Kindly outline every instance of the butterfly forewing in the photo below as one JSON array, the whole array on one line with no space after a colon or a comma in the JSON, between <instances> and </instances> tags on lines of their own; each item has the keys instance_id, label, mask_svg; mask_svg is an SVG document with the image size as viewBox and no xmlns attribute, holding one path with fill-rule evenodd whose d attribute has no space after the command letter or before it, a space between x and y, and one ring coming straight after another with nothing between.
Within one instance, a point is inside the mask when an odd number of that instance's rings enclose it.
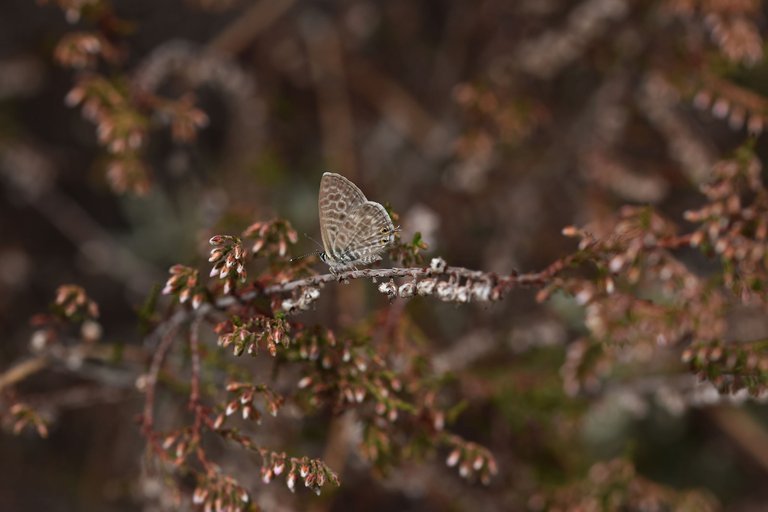
<instances>
[{"instance_id":1,"label":"butterfly forewing","mask_svg":"<svg viewBox=\"0 0 768 512\"><path fill-rule=\"evenodd\" d=\"M351 182L342 176L332 173L325 173L322 177L319 196L319 212L321 232L325 252L324 259L331 267L332 272L348 267L353 267L357 264L366 264L380 259L379 253L394 240L395 227L382 204L367 200L362 192Z\"/></svg>"},{"instance_id":2,"label":"butterfly forewing","mask_svg":"<svg viewBox=\"0 0 768 512\"><path fill-rule=\"evenodd\" d=\"M342 227L350 212L367 201L362 191L350 181L338 174L326 172L322 175L318 200L321 236L326 255L333 256L335 247L343 240L346 244L351 237L350 233L344 231Z\"/></svg>"}]
</instances>

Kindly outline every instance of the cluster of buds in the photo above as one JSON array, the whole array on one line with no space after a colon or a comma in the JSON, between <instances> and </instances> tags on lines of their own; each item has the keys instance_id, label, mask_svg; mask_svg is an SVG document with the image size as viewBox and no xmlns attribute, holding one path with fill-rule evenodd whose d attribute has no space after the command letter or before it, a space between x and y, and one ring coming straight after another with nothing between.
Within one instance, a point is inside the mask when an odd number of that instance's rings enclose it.
<instances>
[{"instance_id":1,"label":"cluster of buds","mask_svg":"<svg viewBox=\"0 0 768 512\"><path fill-rule=\"evenodd\" d=\"M264 483L269 483L276 477L286 473L286 484L291 492L295 492L296 484L299 478L303 480L305 487L309 488L319 495L323 486L330 482L338 487L339 483L338 477L321 459L311 459L307 457L289 457L284 453L273 452L265 448L255 445L252 439L234 430L223 431L228 439L240 445L247 450L258 453L262 460L261 478Z\"/></svg>"},{"instance_id":2,"label":"cluster of buds","mask_svg":"<svg viewBox=\"0 0 768 512\"><path fill-rule=\"evenodd\" d=\"M729 127L734 130L740 130L746 125L749 134L756 136L764 130L765 120L762 108L762 98L753 98L759 101L756 109L750 95L746 95L747 102L743 101L745 95L743 91L732 91L733 86L724 82L716 82L712 84L717 91L705 89L701 90L694 96L693 105L703 111L710 111L713 116L718 119L726 120Z\"/></svg>"},{"instance_id":3,"label":"cluster of buds","mask_svg":"<svg viewBox=\"0 0 768 512\"><path fill-rule=\"evenodd\" d=\"M209 122L209 118L203 111L196 107L194 95L188 94L176 99L153 97L153 104L156 115L162 121L170 125L172 138L176 141L182 143L186 143L194 141L200 129L206 127Z\"/></svg>"},{"instance_id":4,"label":"cluster of buds","mask_svg":"<svg viewBox=\"0 0 768 512\"><path fill-rule=\"evenodd\" d=\"M214 264L209 275L212 277L217 276L224 281L224 293L228 294L233 291L237 282L244 283L248 277L245 268L245 260L247 253L238 237L225 235L215 235L208 241L213 247L208 261Z\"/></svg>"},{"instance_id":5,"label":"cluster of buds","mask_svg":"<svg viewBox=\"0 0 768 512\"><path fill-rule=\"evenodd\" d=\"M62 285L57 289L56 296L54 303L61 313L67 320L74 321L95 320L99 315L98 305L88 297L85 291L82 287L75 285Z\"/></svg>"},{"instance_id":6,"label":"cluster of buds","mask_svg":"<svg viewBox=\"0 0 768 512\"><path fill-rule=\"evenodd\" d=\"M199 477L199 482L192 495L192 503L196 506L201 506L205 512L223 511L242 512L254 510L249 492L230 476L210 472Z\"/></svg>"},{"instance_id":7,"label":"cluster of buds","mask_svg":"<svg viewBox=\"0 0 768 512\"><path fill-rule=\"evenodd\" d=\"M239 411L244 420L251 420L259 424L261 420L262 415L255 403L258 396L263 398L266 409L271 416L276 416L279 409L284 404L284 398L265 385L256 385L238 382L234 382L227 385L226 391L234 394L235 398L228 402L223 411L216 418L213 424L213 428L219 430L223 425L226 418Z\"/></svg>"},{"instance_id":8,"label":"cluster of buds","mask_svg":"<svg viewBox=\"0 0 768 512\"><path fill-rule=\"evenodd\" d=\"M625 206L620 210L618 220L610 226L610 232L596 233L588 227L583 229L572 226L565 227L562 231L563 236L579 238L580 242L578 247L580 251L589 251L591 255L600 256L596 262L607 263L606 269L615 274L620 272L626 267L638 263L640 258L651 250L657 249L667 240L675 236L676 232L674 224L660 215L650 207ZM638 282L640 275L629 276L631 282Z\"/></svg>"},{"instance_id":9,"label":"cluster of buds","mask_svg":"<svg viewBox=\"0 0 768 512\"><path fill-rule=\"evenodd\" d=\"M437 257L430 260L429 272L433 277L412 280L399 285L392 280L382 283L377 289L392 299L396 297L409 298L416 295L423 296L434 296L445 302L457 302L461 303L497 301L501 298L502 289L498 284L495 275L478 272L473 272L468 275L450 269L444 259Z\"/></svg>"},{"instance_id":10,"label":"cluster of buds","mask_svg":"<svg viewBox=\"0 0 768 512\"><path fill-rule=\"evenodd\" d=\"M734 394L745 388L753 397L765 396L768 391L768 357L766 353L768 342L758 341L759 342L742 343L736 342L726 343L718 342L699 345L687 348L683 353L682 360L690 366L691 370L701 378L710 381L720 392Z\"/></svg>"},{"instance_id":11,"label":"cluster of buds","mask_svg":"<svg viewBox=\"0 0 768 512\"><path fill-rule=\"evenodd\" d=\"M363 438L361 446L361 454L370 461L381 464L388 459L393 457L394 453L393 439L390 432L375 422L367 424L363 434Z\"/></svg>"},{"instance_id":12,"label":"cluster of buds","mask_svg":"<svg viewBox=\"0 0 768 512\"><path fill-rule=\"evenodd\" d=\"M423 296L434 296L443 301L463 303L496 301L501 298L501 290L487 280L474 281L467 279L463 281L456 276L452 276L447 280L443 280L433 277L411 281L398 285L392 280L380 284L377 290L392 299L397 297L404 298L409 298L416 295Z\"/></svg>"},{"instance_id":13,"label":"cluster of buds","mask_svg":"<svg viewBox=\"0 0 768 512\"><path fill-rule=\"evenodd\" d=\"M415 278L398 286L393 279L379 284L378 290L392 299L397 297L404 298L409 298L416 295L423 296L434 296L443 301L465 303L476 301L480 302L495 301L501 299L501 288L494 285L493 278L489 275L483 275L474 279L470 277L462 277L457 273L451 273L444 259L438 257L432 259L429 266L430 273L435 276L447 275L447 280L436 277L430 277L419 280Z\"/></svg>"},{"instance_id":14,"label":"cluster of buds","mask_svg":"<svg viewBox=\"0 0 768 512\"><path fill-rule=\"evenodd\" d=\"M613 368L614 360L607 355L603 344L596 343L586 338L581 338L568 345L566 359L559 371L563 381L563 389L568 396L575 396L582 391L595 392L600 388L603 379Z\"/></svg>"},{"instance_id":15,"label":"cluster of buds","mask_svg":"<svg viewBox=\"0 0 768 512\"><path fill-rule=\"evenodd\" d=\"M21 402L17 402L12 404L6 414L0 414L0 419L5 427L9 428L16 436L26 428L31 427L41 438L47 438L48 434L48 428L47 423L43 417L36 411L26 404Z\"/></svg>"},{"instance_id":16,"label":"cluster of buds","mask_svg":"<svg viewBox=\"0 0 768 512\"><path fill-rule=\"evenodd\" d=\"M92 68L96 66L98 62L98 58L101 57L108 62L113 62L117 59L118 53L116 48L100 34L89 32L75 32L64 35L58 43L54 52L54 58L60 65L77 69Z\"/></svg>"},{"instance_id":17,"label":"cluster of buds","mask_svg":"<svg viewBox=\"0 0 768 512\"><path fill-rule=\"evenodd\" d=\"M306 287L299 290L298 294L292 298L284 299L281 304L282 310L287 313L293 313L299 311L308 310L313 302L320 297L320 292L318 288L314 287Z\"/></svg>"},{"instance_id":18,"label":"cluster of buds","mask_svg":"<svg viewBox=\"0 0 768 512\"><path fill-rule=\"evenodd\" d=\"M314 372L302 378L298 383L298 388L307 391L310 405L318 406L323 395L330 396L337 405L348 404L354 406L358 405L369 399L374 403L374 410L377 415L392 423L398 420L400 410L414 410L398 396L405 390L401 377L387 369L385 362L381 357L362 346L355 346L350 339L339 344L330 330L325 336L308 332L296 337L296 345L299 358L309 361L317 361L318 365ZM328 375L327 371L332 371L333 379Z\"/></svg>"},{"instance_id":19,"label":"cluster of buds","mask_svg":"<svg viewBox=\"0 0 768 512\"><path fill-rule=\"evenodd\" d=\"M693 333L701 339L707 339L723 332L725 325L719 312L722 311L723 303L720 296L714 292L709 296L700 297L694 302L687 302L683 299L678 302L659 303L638 299L635 295L616 292L599 295L593 283L579 283L580 290L576 297L577 302L587 301L585 324L594 339L615 344L648 344L663 347L676 345Z\"/></svg>"},{"instance_id":20,"label":"cluster of buds","mask_svg":"<svg viewBox=\"0 0 768 512\"><path fill-rule=\"evenodd\" d=\"M711 11L707 14L705 21L711 32L712 39L718 46L725 57L732 61L750 66L755 65L763 59L763 40L760 34L759 29L754 20L754 16L759 15L756 2L738 2L742 8L731 9L732 2L728 2L729 7L722 12ZM716 4L720 2L712 2Z\"/></svg>"},{"instance_id":21,"label":"cluster of buds","mask_svg":"<svg viewBox=\"0 0 768 512\"><path fill-rule=\"evenodd\" d=\"M271 482L273 478L282 475L286 468L287 457L284 451L280 453L262 449L260 452L262 459L262 466L260 470L261 479L263 483L267 484Z\"/></svg>"},{"instance_id":22,"label":"cluster of buds","mask_svg":"<svg viewBox=\"0 0 768 512\"><path fill-rule=\"evenodd\" d=\"M79 325L80 333L80 340L89 343L97 342L101 337L103 329L98 321L99 311L98 305L88 297L82 287L75 285L62 285L57 290L52 313L37 314L30 319L30 323L35 329L30 339L30 348L33 352L40 353L58 341L66 328L71 335L71 328Z\"/></svg>"},{"instance_id":23,"label":"cluster of buds","mask_svg":"<svg viewBox=\"0 0 768 512\"><path fill-rule=\"evenodd\" d=\"M105 171L106 178L112 189L116 192L122 194L129 192L139 195L145 195L150 190L150 170L145 161L134 153L128 153L120 156L111 158L107 161Z\"/></svg>"},{"instance_id":24,"label":"cluster of buds","mask_svg":"<svg viewBox=\"0 0 768 512\"><path fill-rule=\"evenodd\" d=\"M264 254L271 256L285 257L287 253L288 244L296 244L298 237L297 233L292 227L288 221L279 219L270 221L257 222L248 227L243 233L243 238L254 240L251 251L254 255Z\"/></svg>"},{"instance_id":25,"label":"cluster of buds","mask_svg":"<svg viewBox=\"0 0 768 512\"><path fill-rule=\"evenodd\" d=\"M319 496L322 488L326 483L330 482L337 486L340 484L337 475L322 461L318 459L309 459L306 457L299 459L291 459L290 464L290 469L287 475L286 480L287 487L294 493L297 479L302 479L305 487L309 488Z\"/></svg>"},{"instance_id":26,"label":"cluster of buds","mask_svg":"<svg viewBox=\"0 0 768 512\"><path fill-rule=\"evenodd\" d=\"M126 93L104 77L97 75L87 75L80 78L76 86L67 94L65 101L68 105L73 107L82 104L83 108L83 115L97 126L98 141L112 154L123 154L136 152L142 147L147 126L147 119L131 105Z\"/></svg>"},{"instance_id":27,"label":"cluster of buds","mask_svg":"<svg viewBox=\"0 0 768 512\"><path fill-rule=\"evenodd\" d=\"M492 476L498 474L498 468L495 459L488 449L474 443L465 441L455 436L449 436L449 442L454 446L446 460L446 465L450 467L458 467L459 474L462 478L471 479L479 476L481 483L488 485Z\"/></svg>"},{"instance_id":28,"label":"cluster of buds","mask_svg":"<svg viewBox=\"0 0 768 512\"><path fill-rule=\"evenodd\" d=\"M164 437L161 446L170 460L172 464L178 467L183 465L186 461L188 456L195 451L197 442L193 438L190 428L186 427L172 432Z\"/></svg>"},{"instance_id":29,"label":"cluster of buds","mask_svg":"<svg viewBox=\"0 0 768 512\"><path fill-rule=\"evenodd\" d=\"M671 255L667 248L688 245L688 238L676 237L673 225L650 208L624 207L613 225L602 223L595 228L602 230L597 236L588 230L569 227L563 230L564 235L580 238L579 253L560 268L567 268L572 263L587 261L599 269L598 277L592 279L558 277L536 295L539 301L546 299L555 290L565 290L573 296L576 303L585 308L585 324L591 336L571 344L561 371L566 393L573 395L583 390L594 391L619 362L630 361L634 364L646 362L659 353L659 348L681 343L692 336L698 339L711 339L721 334L725 327L723 319L723 297ZM643 288L652 289L657 298L661 292L664 297L654 301L637 298Z\"/></svg>"},{"instance_id":30,"label":"cluster of buds","mask_svg":"<svg viewBox=\"0 0 768 512\"><path fill-rule=\"evenodd\" d=\"M201 305L205 297L203 290L198 287L198 271L190 267L178 264L171 266L169 271L171 275L167 281L162 291L163 295L173 295L177 296L180 303L186 303L191 298L192 307L196 309Z\"/></svg>"},{"instance_id":31,"label":"cluster of buds","mask_svg":"<svg viewBox=\"0 0 768 512\"><path fill-rule=\"evenodd\" d=\"M65 102L72 107L82 104L83 116L96 125L98 142L110 153L106 166L107 178L114 190L118 192L132 191L139 194L147 192L149 185L149 169L139 156L144 143L149 120L131 104L128 93L102 76L92 74L79 77L77 85L66 95Z\"/></svg>"},{"instance_id":32,"label":"cluster of buds","mask_svg":"<svg viewBox=\"0 0 768 512\"><path fill-rule=\"evenodd\" d=\"M277 346L281 344L287 347L290 343L290 338L287 334L290 329L290 324L282 317L271 318L262 316L258 316L244 321L237 317L217 324L214 330L218 335L218 345L225 348L233 345L233 352L235 356L240 356L244 353L255 356L258 352L260 346L265 347L273 357L277 355Z\"/></svg>"},{"instance_id":33,"label":"cluster of buds","mask_svg":"<svg viewBox=\"0 0 768 512\"><path fill-rule=\"evenodd\" d=\"M307 330L303 330L295 337L295 350L299 359L307 361L316 361L321 360L323 369L329 369L333 367L341 356L337 353L339 345L332 330L327 330L323 331L317 330L311 331ZM342 344L345 351L343 357L348 361L353 359L350 342ZM306 384L299 387L306 387Z\"/></svg>"},{"instance_id":34,"label":"cluster of buds","mask_svg":"<svg viewBox=\"0 0 768 512\"><path fill-rule=\"evenodd\" d=\"M764 282L768 276L765 260L768 235L768 198L760 176L762 167L758 159L753 154L747 154L738 159L719 162L713 169L713 181L701 188L709 202L699 210L685 212L686 220L702 224L691 236L691 246L714 250L724 262L724 284L745 301L755 299L766 300ZM745 205L745 197L753 198Z\"/></svg>"},{"instance_id":35,"label":"cluster of buds","mask_svg":"<svg viewBox=\"0 0 768 512\"><path fill-rule=\"evenodd\" d=\"M658 485L641 477L629 461L622 459L614 459L608 461L595 463L590 469L587 478L579 482L567 486L559 490L548 499L541 495L535 495L528 501L532 510L593 510L601 504L609 504L610 510L694 510L704 512L714 512L721 509L710 493L686 490L679 491Z\"/></svg>"}]
</instances>

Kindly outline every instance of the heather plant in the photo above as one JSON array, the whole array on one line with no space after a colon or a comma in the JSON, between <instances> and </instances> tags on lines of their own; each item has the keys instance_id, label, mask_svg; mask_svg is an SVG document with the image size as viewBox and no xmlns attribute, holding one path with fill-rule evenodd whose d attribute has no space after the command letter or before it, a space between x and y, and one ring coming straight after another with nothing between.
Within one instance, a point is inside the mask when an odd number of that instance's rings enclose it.
<instances>
[{"instance_id":1,"label":"heather plant","mask_svg":"<svg viewBox=\"0 0 768 512\"><path fill-rule=\"evenodd\" d=\"M64 509L229 510L681 510L760 509L768 498L760 482L768 469L764 411L768 380L766 304L768 208L764 174L764 3L751 0L523 2L383 2L363 0L320 6L299 2L192 1L170 7L140 2L147 14L109 0L49 0L33 10L63 20L40 62L0 61L27 85L0 82L0 98L18 99L41 90L63 108L51 117L51 132L67 134L78 154L50 150L64 139L49 135L48 147L19 130L0 128L1 225L7 233L0 253L0 314L14 343L0 355L0 418L9 465L24 460L24 448L10 449L11 438L32 447L78 446L106 475L67 453L92 501L86 506L41 476L42 493ZM320 177L326 169L350 178L388 215L385 260L327 267L301 232L317 233ZM0 509L40 507L22 470L0 491ZM158 29L148 13L200 22L193 43ZM45 90L40 69L66 76L64 85ZM0 121L24 117L0 104ZM56 463L36 461L38 470L52 476ZM56 249L40 251L37 236Z\"/></svg>"}]
</instances>

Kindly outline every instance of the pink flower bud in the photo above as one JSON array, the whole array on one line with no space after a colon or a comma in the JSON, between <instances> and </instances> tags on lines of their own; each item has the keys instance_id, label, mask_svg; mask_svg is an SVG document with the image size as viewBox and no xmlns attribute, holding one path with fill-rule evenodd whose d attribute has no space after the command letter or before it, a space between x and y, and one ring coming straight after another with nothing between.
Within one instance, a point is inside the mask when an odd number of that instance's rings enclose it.
<instances>
[{"instance_id":1,"label":"pink flower bud","mask_svg":"<svg viewBox=\"0 0 768 512\"><path fill-rule=\"evenodd\" d=\"M291 492L295 492L295 486L296 476L295 472L291 471L288 475L286 481L287 486Z\"/></svg>"},{"instance_id":2,"label":"pink flower bud","mask_svg":"<svg viewBox=\"0 0 768 512\"><path fill-rule=\"evenodd\" d=\"M457 448L450 453L446 460L447 467L451 467L455 466L458 462L461 454L460 449Z\"/></svg>"}]
</instances>

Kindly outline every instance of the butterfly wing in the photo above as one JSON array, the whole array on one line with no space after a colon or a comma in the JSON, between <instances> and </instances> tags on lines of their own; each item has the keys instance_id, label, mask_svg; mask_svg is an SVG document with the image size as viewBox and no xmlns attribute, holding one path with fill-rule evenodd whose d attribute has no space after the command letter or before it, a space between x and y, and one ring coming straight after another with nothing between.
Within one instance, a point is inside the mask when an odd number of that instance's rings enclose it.
<instances>
[{"instance_id":1,"label":"butterfly wing","mask_svg":"<svg viewBox=\"0 0 768 512\"><path fill-rule=\"evenodd\" d=\"M324 250L327 256L335 259L337 254L340 254L339 247L348 245L352 234L343 228L351 213L362 205L366 203L367 199L359 188L346 178L338 174L327 172L322 175L318 200L320 229Z\"/></svg>"},{"instance_id":2,"label":"butterfly wing","mask_svg":"<svg viewBox=\"0 0 768 512\"><path fill-rule=\"evenodd\" d=\"M351 233L349 241L343 245L339 243L336 249L339 257L352 261L369 259L370 261L388 245L394 240L395 227L387 211L381 204L371 201L366 201L352 212L344 222L342 226L342 231Z\"/></svg>"}]
</instances>

